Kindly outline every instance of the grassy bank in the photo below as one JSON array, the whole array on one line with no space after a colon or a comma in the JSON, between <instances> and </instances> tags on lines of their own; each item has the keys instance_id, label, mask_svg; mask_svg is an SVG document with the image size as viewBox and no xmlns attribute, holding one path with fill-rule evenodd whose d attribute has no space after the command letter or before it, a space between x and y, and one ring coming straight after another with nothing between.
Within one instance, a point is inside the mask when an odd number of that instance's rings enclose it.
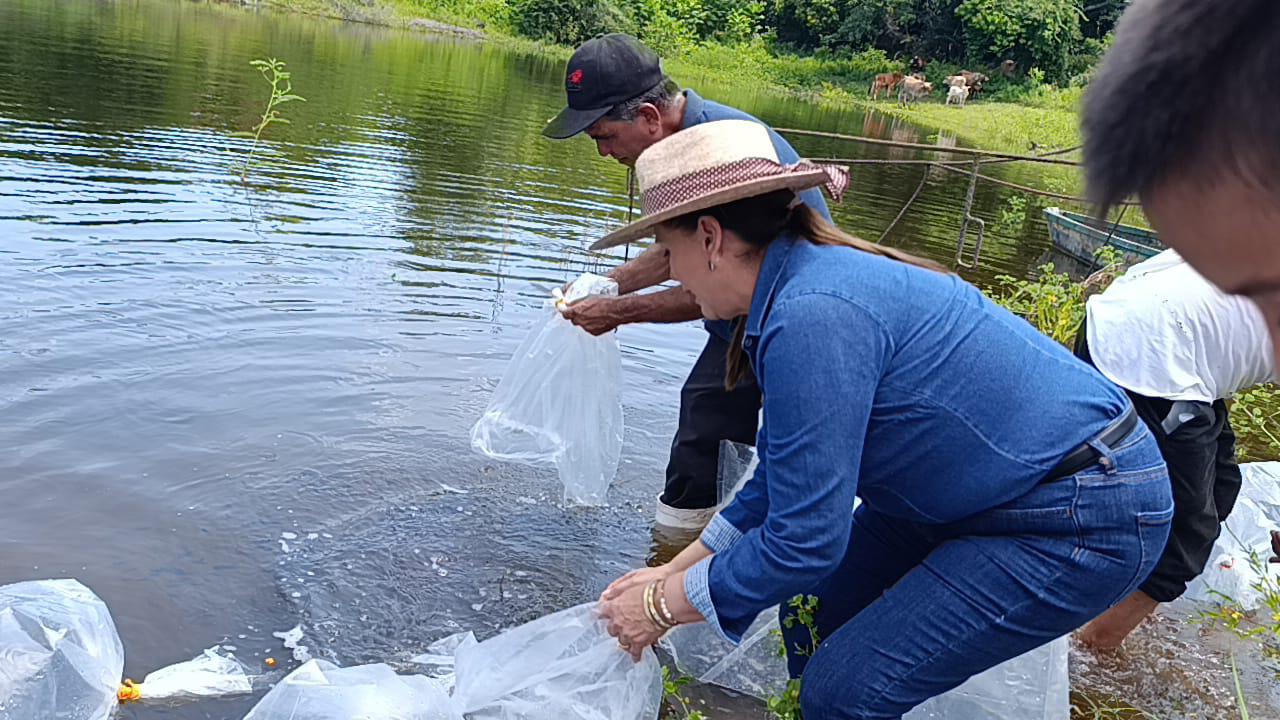
<instances>
[{"instance_id":1,"label":"grassy bank","mask_svg":"<svg viewBox=\"0 0 1280 720\"><path fill-rule=\"evenodd\" d=\"M1051 149L1069 147L1079 143L1076 109L1081 93L1078 88L1060 90L1025 78L1016 84L993 80L983 98L961 109L945 106L939 89L930 100L900 109L894 100L871 101L866 96L871 77L895 65L882 52L870 51L847 57L805 57L777 53L760 40L742 44L689 43L672 40L668 47L658 47L670 74L688 83L695 79L742 84L800 96L831 106L867 108L947 132L974 146L1013 152L1027 152L1033 147ZM484 34L487 39L524 50L568 58L570 47L532 41L515 35L508 24L506 0L265 0L264 4L286 10L390 26L437 30L428 20ZM927 71L936 84L959 68L934 63Z\"/></svg>"},{"instance_id":2,"label":"grassy bank","mask_svg":"<svg viewBox=\"0 0 1280 720\"><path fill-rule=\"evenodd\" d=\"M881 53L869 52L851 58L833 59L774 55L760 42L746 46L700 45L667 62L674 75L692 74L710 78L766 85L777 91L799 94L826 105L867 108L951 133L975 146L1011 152L1027 152L1033 147L1052 149L1075 146L1079 141L1077 107L1083 91L1077 88L1062 90L1026 81L1017 85L993 80L983 98L962 108L945 106L939 91L931 99L905 108L899 107L895 98L874 101L867 98L870 81L889 62ZM934 63L928 70L936 85L960 68Z\"/></svg>"}]
</instances>

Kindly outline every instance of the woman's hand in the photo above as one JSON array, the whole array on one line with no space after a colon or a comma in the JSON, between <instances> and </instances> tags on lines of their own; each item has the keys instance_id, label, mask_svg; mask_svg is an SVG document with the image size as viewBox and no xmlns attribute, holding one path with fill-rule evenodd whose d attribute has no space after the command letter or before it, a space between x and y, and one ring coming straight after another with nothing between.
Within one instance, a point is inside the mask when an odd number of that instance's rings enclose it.
<instances>
[{"instance_id":1,"label":"woman's hand","mask_svg":"<svg viewBox=\"0 0 1280 720\"><path fill-rule=\"evenodd\" d=\"M600 607L600 614L608 623L608 633L618 639L619 647L630 654L635 661L640 661L644 650L657 642L665 632L657 626L649 619L644 606L644 593L648 583L630 583L626 588L613 592L610 599L602 600ZM628 576L623 577L615 585L625 580ZM648 570L656 570L660 568L649 568Z\"/></svg>"},{"instance_id":2,"label":"woman's hand","mask_svg":"<svg viewBox=\"0 0 1280 720\"><path fill-rule=\"evenodd\" d=\"M624 592L634 587L639 587L642 592L644 587L655 581L664 579L670 576L673 572L670 564L656 567L649 567L633 570L623 575L608 586L601 594L600 601L604 602L616 599Z\"/></svg>"}]
</instances>

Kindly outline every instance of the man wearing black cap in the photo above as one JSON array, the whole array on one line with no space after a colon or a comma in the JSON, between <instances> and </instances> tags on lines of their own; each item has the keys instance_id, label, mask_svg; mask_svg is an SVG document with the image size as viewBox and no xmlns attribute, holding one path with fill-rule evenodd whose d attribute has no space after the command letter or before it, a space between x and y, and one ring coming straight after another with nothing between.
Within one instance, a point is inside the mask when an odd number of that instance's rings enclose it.
<instances>
[{"instance_id":1,"label":"man wearing black cap","mask_svg":"<svg viewBox=\"0 0 1280 720\"><path fill-rule=\"evenodd\" d=\"M567 65L565 79L568 106L549 122L542 134L554 139L565 139L584 132L596 142L598 152L630 167L645 149L680 130L705 122L730 119L759 120L741 111L704 99L691 90L682 90L663 73L658 56L636 39L624 34L610 34L588 41L575 51ZM717 483L720 444L722 440L754 445L761 397L753 376L743 380L731 391L725 390L725 360L732 335L733 323L706 321L709 339L682 389L679 426L672 444L665 488L658 502L657 523L674 529L699 530L707 522L718 499ZM697 302L681 287L645 294L633 294L671 279L666 252L655 245L609 274L619 285L619 297L588 299L565 310L566 317L592 334L602 334L624 324L642 322L680 322L702 318ZM769 133L781 163L795 163L801 158L788 142L770 128ZM830 221L829 210L819 188L801 191L800 198Z\"/></svg>"}]
</instances>

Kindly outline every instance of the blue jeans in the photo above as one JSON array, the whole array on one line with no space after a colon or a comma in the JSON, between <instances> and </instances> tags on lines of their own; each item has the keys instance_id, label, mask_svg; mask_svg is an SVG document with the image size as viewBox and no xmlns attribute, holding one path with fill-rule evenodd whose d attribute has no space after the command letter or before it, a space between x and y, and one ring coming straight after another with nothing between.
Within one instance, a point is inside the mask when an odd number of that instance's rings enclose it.
<instances>
[{"instance_id":1,"label":"blue jeans","mask_svg":"<svg viewBox=\"0 0 1280 720\"><path fill-rule=\"evenodd\" d=\"M1074 630L1130 594L1150 573L1166 544L1173 508L1169 477L1155 441L1142 423L1114 448L1098 447L1112 459L1112 471L1097 464L1072 476L1042 483L1015 500L954 523L932 526L887 516L863 505L854 513L852 537L840 568L810 593L820 598L815 622L820 644L811 657L794 651L809 646L807 630L799 626L783 630L792 676L803 676L801 703L805 720L836 718L897 718L925 700L960 685L967 678Z\"/></svg>"}]
</instances>

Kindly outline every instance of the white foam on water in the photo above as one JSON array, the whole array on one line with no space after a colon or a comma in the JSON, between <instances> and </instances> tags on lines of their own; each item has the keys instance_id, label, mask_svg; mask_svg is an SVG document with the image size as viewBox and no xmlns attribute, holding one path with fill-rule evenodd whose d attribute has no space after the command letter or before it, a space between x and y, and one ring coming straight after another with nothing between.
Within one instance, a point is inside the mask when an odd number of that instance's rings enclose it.
<instances>
[{"instance_id":1,"label":"white foam on water","mask_svg":"<svg viewBox=\"0 0 1280 720\"><path fill-rule=\"evenodd\" d=\"M273 637L281 639L285 648L291 650L293 658L300 663L305 663L312 659L308 647L300 643L302 642L304 635L300 624L289 630L272 633Z\"/></svg>"}]
</instances>

